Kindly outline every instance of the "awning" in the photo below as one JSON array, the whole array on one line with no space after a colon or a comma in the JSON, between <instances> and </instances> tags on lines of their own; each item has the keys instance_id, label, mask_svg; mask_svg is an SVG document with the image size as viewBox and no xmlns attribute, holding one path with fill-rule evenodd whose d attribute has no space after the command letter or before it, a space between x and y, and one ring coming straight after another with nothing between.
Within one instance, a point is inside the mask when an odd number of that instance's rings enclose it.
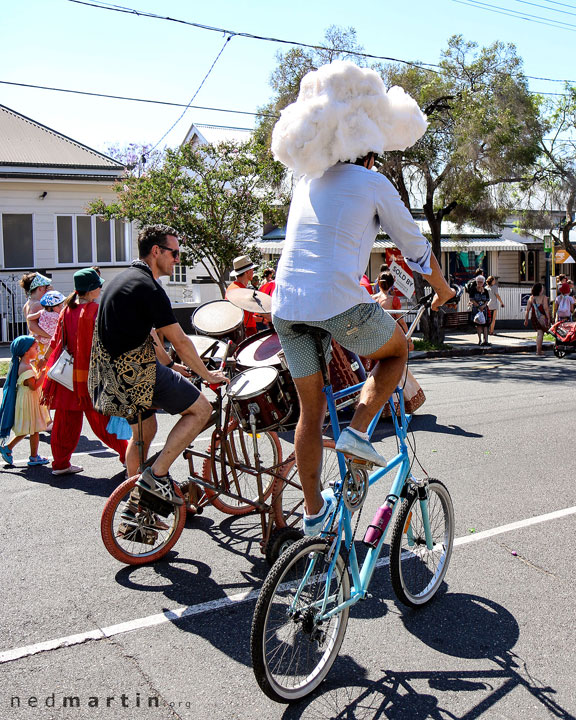
<instances>
[{"instance_id":1,"label":"awning","mask_svg":"<svg viewBox=\"0 0 576 720\"><path fill-rule=\"evenodd\" d=\"M515 252L526 251L528 248L526 244L502 239L485 238L463 239L457 239L441 238L441 248L443 252L459 252L504 251ZM275 242L263 242L257 244L258 249L263 253L271 255L280 255L284 245L282 240ZM391 249L397 247L391 240L377 238L373 245L372 252L380 253L387 249Z\"/></svg>"}]
</instances>

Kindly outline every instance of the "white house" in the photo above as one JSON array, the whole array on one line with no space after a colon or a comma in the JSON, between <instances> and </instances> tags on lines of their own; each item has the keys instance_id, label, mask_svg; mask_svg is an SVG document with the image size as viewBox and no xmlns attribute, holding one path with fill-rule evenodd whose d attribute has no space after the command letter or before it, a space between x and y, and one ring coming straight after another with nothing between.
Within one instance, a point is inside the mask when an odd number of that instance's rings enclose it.
<instances>
[{"instance_id":1,"label":"white house","mask_svg":"<svg viewBox=\"0 0 576 720\"><path fill-rule=\"evenodd\" d=\"M121 163L0 104L0 339L5 343L24 330L21 308L26 299L17 283L24 272L37 270L53 278L53 287L67 295L73 288L73 275L79 268L98 265L105 279L124 269L136 254L135 238L132 225L118 220L109 221L89 215L86 210L89 202L99 197L110 203L115 198L112 188L114 181L122 177L125 169Z\"/></svg>"}]
</instances>

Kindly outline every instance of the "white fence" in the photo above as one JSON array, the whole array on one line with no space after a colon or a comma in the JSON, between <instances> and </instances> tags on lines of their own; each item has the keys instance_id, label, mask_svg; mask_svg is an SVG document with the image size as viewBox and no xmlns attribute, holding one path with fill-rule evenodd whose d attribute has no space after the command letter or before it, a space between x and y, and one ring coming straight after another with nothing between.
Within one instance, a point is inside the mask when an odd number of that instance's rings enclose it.
<instances>
[{"instance_id":1,"label":"white fence","mask_svg":"<svg viewBox=\"0 0 576 720\"><path fill-rule=\"evenodd\" d=\"M21 274L11 274L7 275L0 275L0 342L8 343L20 335L27 333L27 325L22 310L27 298L23 290L19 285Z\"/></svg>"}]
</instances>

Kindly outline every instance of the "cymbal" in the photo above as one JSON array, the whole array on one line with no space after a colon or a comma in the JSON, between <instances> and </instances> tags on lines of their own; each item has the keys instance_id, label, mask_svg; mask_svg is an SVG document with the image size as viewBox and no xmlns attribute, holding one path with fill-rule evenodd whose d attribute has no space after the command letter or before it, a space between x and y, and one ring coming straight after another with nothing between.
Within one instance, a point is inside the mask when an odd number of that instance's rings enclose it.
<instances>
[{"instance_id":1,"label":"cymbal","mask_svg":"<svg viewBox=\"0 0 576 720\"><path fill-rule=\"evenodd\" d=\"M236 306L246 311L255 313L266 314L271 313L272 300L271 296L254 289L246 288L239 288L237 289L229 290L226 295L226 299Z\"/></svg>"}]
</instances>

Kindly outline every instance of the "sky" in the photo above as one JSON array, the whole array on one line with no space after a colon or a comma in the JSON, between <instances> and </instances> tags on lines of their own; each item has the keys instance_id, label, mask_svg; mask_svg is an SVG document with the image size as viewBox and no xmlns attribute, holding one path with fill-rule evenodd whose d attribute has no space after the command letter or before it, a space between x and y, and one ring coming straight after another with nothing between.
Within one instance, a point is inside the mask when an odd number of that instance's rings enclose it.
<instances>
[{"instance_id":1,"label":"sky","mask_svg":"<svg viewBox=\"0 0 576 720\"><path fill-rule=\"evenodd\" d=\"M225 34L178 23L82 5L68 0L0 0L0 81L52 87L188 104L197 92L193 105L253 113L271 98L270 75L276 64L276 52L286 52L292 45L234 36L227 43ZM406 60L437 63L450 35L459 34L483 47L497 41L515 43L527 76L576 82L574 51L576 36L576 0L414 0L402 3L388 0L292 0L288 3L273 3L268 0L221 0L198 2L191 0L115 0L117 5L221 29L290 41L319 44L330 25L356 28L358 41L368 53ZM144 144L178 146L192 123L249 128L254 127L254 116L189 108L178 123L183 108L100 98L0 84L0 103L24 115L103 153L112 145ZM530 89L536 92L562 92L562 83L529 78Z\"/></svg>"}]
</instances>

